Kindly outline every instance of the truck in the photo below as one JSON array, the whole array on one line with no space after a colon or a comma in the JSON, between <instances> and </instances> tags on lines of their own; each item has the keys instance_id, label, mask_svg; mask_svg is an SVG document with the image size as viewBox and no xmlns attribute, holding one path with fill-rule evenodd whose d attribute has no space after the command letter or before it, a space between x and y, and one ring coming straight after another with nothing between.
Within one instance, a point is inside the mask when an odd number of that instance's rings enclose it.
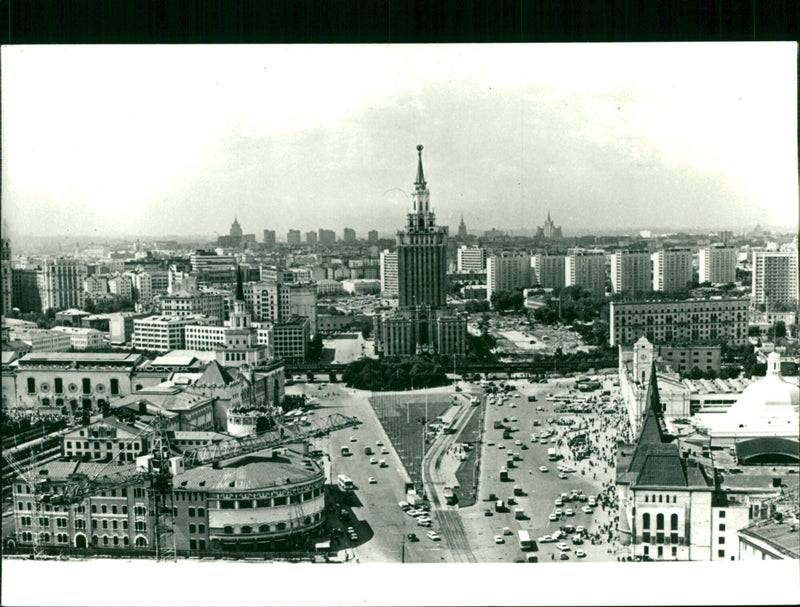
<instances>
[{"instance_id":1,"label":"truck","mask_svg":"<svg viewBox=\"0 0 800 607\"><path fill-rule=\"evenodd\" d=\"M496 429L501 429L504 427L502 421L498 420L495 420L493 424L493 428Z\"/></svg>"},{"instance_id":2,"label":"truck","mask_svg":"<svg viewBox=\"0 0 800 607\"><path fill-rule=\"evenodd\" d=\"M519 546L522 551L526 551L533 550L534 546L533 540L532 540L528 531L526 530L518 530Z\"/></svg>"},{"instance_id":3,"label":"truck","mask_svg":"<svg viewBox=\"0 0 800 607\"><path fill-rule=\"evenodd\" d=\"M548 453L548 460L551 461L556 461L557 459L557 454L556 449L551 447L552 448L548 448L547 455Z\"/></svg>"},{"instance_id":4,"label":"truck","mask_svg":"<svg viewBox=\"0 0 800 607\"><path fill-rule=\"evenodd\" d=\"M453 489L449 487L445 487L443 492L445 499L446 505L451 505L455 504L455 495Z\"/></svg>"},{"instance_id":5,"label":"truck","mask_svg":"<svg viewBox=\"0 0 800 607\"><path fill-rule=\"evenodd\" d=\"M505 467L501 467L499 474L500 476L500 480L503 481L508 481L508 471Z\"/></svg>"}]
</instances>

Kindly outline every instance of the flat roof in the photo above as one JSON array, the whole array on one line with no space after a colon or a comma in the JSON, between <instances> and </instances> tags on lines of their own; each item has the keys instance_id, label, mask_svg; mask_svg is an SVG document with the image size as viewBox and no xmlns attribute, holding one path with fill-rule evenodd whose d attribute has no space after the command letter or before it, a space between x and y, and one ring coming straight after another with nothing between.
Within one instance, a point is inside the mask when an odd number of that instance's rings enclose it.
<instances>
[{"instance_id":1,"label":"flat roof","mask_svg":"<svg viewBox=\"0 0 800 607\"><path fill-rule=\"evenodd\" d=\"M796 559L800 558L800 531L795 523L788 522L771 522L767 523L758 523L740 530L738 535L762 541L770 547L790 558Z\"/></svg>"},{"instance_id":2,"label":"flat roof","mask_svg":"<svg viewBox=\"0 0 800 607\"><path fill-rule=\"evenodd\" d=\"M123 352L117 353L83 353L61 352L41 352L37 353L29 353L21 358L19 362L70 362L74 361L81 362L95 362L99 361L108 362L128 362L132 364L136 362L141 358L140 354L127 353Z\"/></svg>"}]
</instances>

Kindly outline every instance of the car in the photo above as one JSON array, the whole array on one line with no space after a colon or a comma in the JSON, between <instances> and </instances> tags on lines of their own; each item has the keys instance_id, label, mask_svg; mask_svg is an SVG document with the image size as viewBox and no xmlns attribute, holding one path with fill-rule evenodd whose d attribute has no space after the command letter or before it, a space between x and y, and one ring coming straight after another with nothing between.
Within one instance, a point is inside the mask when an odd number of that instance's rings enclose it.
<instances>
[{"instance_id":1,"label":"car","mask_svg":"<svg viewBox=\"0 0 800 607\"><path fill-rule=\"evenodd\" d=\"M349 525L346 529L346 532L349 533L355 533L355 531L354 527L350 526Z\"/></svg>"},{"instance_id":2,"label":"car","mask_svg":"<svg viewBox=\"0 0 800 607\"><path fill-rule=\"evenodd\" d=\"M585 527L582 525L578 525L575 530L576 533L581 534L585 533Z\"/></svg>"},{"instance_id":3,"label":"car","mask_svg":"<svg viewBox=\"0 0 800 607\"><path fill-rule=\"evenodd\" d=\"M506 542L505 541L504 537L500 535L496 535L495 537L494 535L494 540L495 544L503 544Z\"/></svg>"},{"instance_id":4,"label":"car","mask_svg":"<svg viewBox=\"0 0 800 607\"><path fill-rule=\"evenodd\" d=\"M378 459L374 457L371 457L370 460L370 464L378 464Z\"/></svg>"},{"instance_id":5,"label":"car","mask_svg":"<svg viewBox=\"0 0 800 607\"><path fill-rule=\"evenodd\" d=\"M515 408L518 406L513 402L509 404L509 407L511 408Z\"/></svg>"},{"instance_id":6,"label":"car","mask_svg":"<svg viewBox=\"0 0 800 607\"><path fill-rule=\"evenodd\" d=\"M529 448L526 444L522 444L521 446L521 450L529 450Z\"/></svg>"},{"instance_id":7,"label":"car","mask_svg":"<svg viewBox=\"0 0 800 607\"><path fill-rule=\"evenodd\" d=\"M407 539L412 542L416 542L420 540L419 539L418 536L414 533L410 533L408 534L407 535Z\"/></svg>"},{"instance_id":8,"label":"car","mask_svg":"<svg viewBox=\"0 0 800 607\"><path fill-rule=\"evenodd\" d=\"M565 552L561 552L559 558L561 560L569 560L569 557L567 553Z\"/></svg>"},{"instance_id":9,"label":"car","mask_svg":"<svg viewBox=\"0 0 800 607\"><path fill-rule=\"evenodd\" d=\"M416 518L417 517L422 516L426 513L423 510L419 509L411 509L405 512L409 515Z\"/></svg>"},{"instance_id":10,"label":"car","mask_svg":"<svg viewBox=\"0 0 800 607\"><path fill-rule=\"evenodd\" d=\"M490 509L485 509L484 512L484 516L489 517L489 516L493 516L493 511Z\"/></svg>"},{"instance_id":11,"label":"car","mask_svg":"<svg viewBox=\"0 0 800 607\"><path fill-rule=\"evenodd\" d=\"M549 516L549 521L554 521L552 522L558 521L558 517L555 513L551 513Z\"/></svg>"},{"instance_id":12,"label":"car","mask_svg":"<svg viewBox=\"0 0 800 607\"><path fill-rule=\"evenodd\" d=\"M515 441L515 445L520 446L522 445L522 441L520 439L516 439Z\"/></svg>"},{"instance_id":13,"label":"car","mask_svg":"<svg viewBox=\"0 0 800 607\"><path fill-rule=\"evenodd\" d=\"M509 457L513 457L514 453L513 450L510 449L506 451L506 455Z\"/></svg>"},{"instance_id":14,"label":"car","mask_svg":"<svg viewBox=\"0 0 800 607\"><path fill-rule=\"evenodd\" d=\"M505 447L503 443L499 443L498 446L499 449L505 449Z\"/></svg>"},{"instance_id":15,"label":"car","mask_svg":"<svg viewBox=\"0 0 800 607\"><path fill-rule=\"evenodd\" d=\"M513 535L513 533L509 527L504 527L503 531L503 535Z\"/></svg>"},{"instance_id":16,"label":"car","mask_svg":"<svg viewBox=\"0 0 800 607\"><path fill-rule=\"evenodd\" d=\"M511 422L516 422L518 421L516 417L514 416L513 415L510 419Z\"/></svg>"},{"instance_id":17,"label":"car","mask_svg":"<svg viewBox=\"0 0 800 607\"><path fill-rule=\"evenodd\" d=\"M566 509L564 513L566 517L567 516L575 516L575 512L571 509Z\"/></svg>"},{"instance_id":18,"label":"car","mask_svg":"<svg viewBox=\"0 0 800 607\"><path fill-rule=\"evenodd\" d=\"M556 498L554 502L554 505L558 507L563 506L563 500L559 497L560 498Z\"/></svg>"},{"instance_id":19,"label":"car","mask_svg":"<svg viewBox=\"0 0 800 607\"><path fill-rule=\"evenodd\" d=\"M556 544L556 548L562 552L569 551L571 550L570 546L565 543L561 542Z\"/></svg>"},{"instance_id":20,"label":"car","mask_svg":"<svg viewBox=\"0 0 800 607\"><path fill-rule=\"evenodd\" d=\"M539 471L544 473L548 472L548 470L547 466L540 466L539 469Z\"/></svg>"},{"instance_id":21,"label":"car","mask_svg":"<svg viewBox=\"0 0 800 607\"><path fill-rule=\"evenodd\" d=\"M546 536L539 537L537 541L540 543L549 543L555 541L550 535L544 535Z\"/></svg>"},{"instance_id":22,"label":"car","mask_svg":"<svg viewBox=\"0 0 800 607\"><path fill-rule=\"evenodd\" d=\"M377 479L374 477L369 477L368 479L368 483L371 484L375 484L377 483Z\"/></svg>"},{"instance_id":23,"label":"car","mask_svg":"<svg viewBox=\"0 0 800 607\"><path fill-rule=\"evenodd\" d=\"M384 454L389 454L390 452L388 448L384 446L384 447L381 448L381 453Z\"/></svg>"},{"instance_id":24,"label":"car","mask_svg":"<svg viewBox=\"0 0 800 607\"><path fill-rule=\"evenodd\" d=\"M587 506L584 506L581 508L582 512L583 512L587 514L593 514L593 510L591 507Z\"/></svg>"},{"instance_id":25,"label":"car","mask_svg":"<svg viewBox=\"0 0 800 607\"><path fill-rule=\"evenodd\" d=\"M493 446L496 444L490 438L487 442L487 446Z\"/></svg>"},{"instance_id":26,"label":"car","mask_svg":"<svg viewBox=\"0 0 800 607\"><path fill-rule=\"evenodd\" d=\"M546 437L542 437L540 441L540 444L547 444L548 442L547 438Z\"/></svg>"},{"instance_id":27,"label":"car","mask_svg":"<svg viewBox=\"0 0 800 607\"><path fill-rule=\"evenodd\" d=\"M545 411L545 408L542 406L537 406L536 409L536 411Z\"/></svg>"},{"instance_id":28,"label":"car","mask_svg":"<svg viewBox=\"0 0 800 607\"><path fill-rule=\"evenodd\" d=\"M437 532L433 530L429 530L426 534L428 538L434 541L438 541L441 539Z\"/></svg>"},{"instance_id":29,"label":"car","mask_svg":"<svg viewBox=\"0 0 800 607\"><path fill-rule=\"evenodd\" d=\"M350 533L349 536L350 540L354 542L358 540L358 536L357 533L353 532L354 533Z\"/></svg>"},{"instance_id":30,"label":"car","mask_svg":"<svg viewBox=\"0 0 800 607\"><path fill-rule=\"evenodd\" d=\"M404 501L402 501L398 503L398 506L405 511L411 508L410 504Z\"/></svg>"},{"instance_id":31,"label":"car","mask_svg":"<svg viewBox=\"0 0 800 607\"><path fill-rule=\"evenodd\" d=\"M561 471L558 475L558 478L562 480L564 480L568 479L568 476L562 472Z\"/></svg>"},{"instance_id":32,"label":"car","mask_svg":"<svg viewBox=\"0 0 800 607\"><path fill-rule=\"evenodd\" d=\"M573 544L578 545L580 545L584 543L584 541L581 535L575 535L571 537Z\"/></svg>"},{"instance_id":33,"label":"car","mask_svg":"<svg viewBox=\"0 0 800 607\"><path fill-rule=\"evenodd\" d=\"M586 553L581 549L577 549L575 552L575 556L579 558L583 558L586 557Z\"/></svg>"},{"instance_id":34,"label":"car","mask_svg":"<svg viewBox=\"0 0 800 607\"><path fill-rule=\"evenodd\" d=\"M381 459L379 462L379 467L383 468L388 467L388 464L387 464L385 459Z\"/></svg>"},{"instance_id":35,"label":"car","mask_svg":"<svg viewBox=\"0 0 800 607\"><path fill-rule=\"evenodd\" d=\"M432 521L430 518L424 517L419 517L421 518L417 519L417 524L422 527L431 527L432 525Z\"/></svg>"},{"instance_id":36,"label":"car","mask_svg":"<svg viewBox=\"0 0 800 607\"><path fill-rule=\"evenodd\" d=\"M563 516L563 512L562 510L557 508L554 512L555 512L556 515L560 517Z\"/></svg>"},{"instance_id":37,"label":"car","mask_svg":"<svg viewBox=\"0 0 800 607\"><path fill-rule=\"evenodd\" d=\"M536 436L532 436L530 442L533 443L538 443L538 438Z\"/></svg>"},{"instance_id":38,"label":"car","mask_svg":"<svg viewBox=\"0 0 800 607\"><path fill-rule=\"evenodd\" d=\"M596 500L597 499L593 496L589 496L588 498L588 502L589 506L594 507L597 505Z\"/></svg>"},{"instance_id":39,"label":"car","mask_svg":"<svg viewBox=\"0 0 800 607\"><path fill-rule=\"evenodd\" d=\"M383 442L381 440L377 440L376 443L377 446L383 446Z\"/></svg>"},{"instance_id":40,"label":"car","mask_svg":"<svg viewBox=\"0 0 800 607\"><path fill-rule=\"evenodd\" d=\"M578 500L582 502L587 502L588 499L586 495L581 494L578 496Z\"/></svg>"},{"instance_id":41,"label":"car","mask_svg":"<svg viewBox=\"0 0 800 607\"><path fill-rule=\"evenodd\" d=\"M357 440L357 438L353 436L350 437L350 442L356 442Z\"/></svg>"}]
</instances>

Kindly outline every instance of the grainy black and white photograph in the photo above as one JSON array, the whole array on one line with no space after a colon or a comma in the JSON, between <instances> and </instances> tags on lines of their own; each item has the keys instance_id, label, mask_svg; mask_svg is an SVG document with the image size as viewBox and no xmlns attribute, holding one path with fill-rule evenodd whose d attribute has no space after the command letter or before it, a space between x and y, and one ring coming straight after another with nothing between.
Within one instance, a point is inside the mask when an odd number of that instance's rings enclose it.
<instances>
[{"instance_id":1,"label":"grainy black and white photograph","mask_svg":"<svg viewBox=\"0 0 800 607\"><path fill-rule=\"evenodd\" d=\"M643 571L670 586L680 572L726 563L732 580L759 577L800 558L799 500L797 45L765 43L567 44L3 46L2 52L2 565L29 580L13 597L35 604L49 573L108 571L106 602L128 604L114 581L181 571L226 585L239 576L289 584L276 601L313 586L333 604L348 604L348 586L370 578L436 584L437 570L451 572L430 601L454 602L481 579L477 594L528 581L540 590L518 596L519 604L571 604L585 580L623 582ZM622 592L615 601L633 605L647 598ZM773 582L799 589L796 571ZM407 600L385 588L387 605ZM83 603L70 593L60 605Z\"/></svg>"}]
</instances>

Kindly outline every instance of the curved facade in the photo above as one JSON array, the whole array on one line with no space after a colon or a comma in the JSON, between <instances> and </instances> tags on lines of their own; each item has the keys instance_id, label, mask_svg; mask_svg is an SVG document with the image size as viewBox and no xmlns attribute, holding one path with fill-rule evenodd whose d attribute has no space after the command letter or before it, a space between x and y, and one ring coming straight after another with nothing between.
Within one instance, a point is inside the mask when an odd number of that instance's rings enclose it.
<instances>
[{"instance_id":1,"label":"curved facade","mask_svg":"<svg viewBox=\"0 0 800 607\"><path fill-rule=\"evenodd\" d=\"M176 544L177 550L221 550L225 551L254 550L270 551L289 545L301 543L322 525L325 517L324 470L319 464L299 453L286 449L280 449L244 456L223 462L219 468L204 466L189 470L175 477L173 486Z\"/></svg>"}]
</instances>

